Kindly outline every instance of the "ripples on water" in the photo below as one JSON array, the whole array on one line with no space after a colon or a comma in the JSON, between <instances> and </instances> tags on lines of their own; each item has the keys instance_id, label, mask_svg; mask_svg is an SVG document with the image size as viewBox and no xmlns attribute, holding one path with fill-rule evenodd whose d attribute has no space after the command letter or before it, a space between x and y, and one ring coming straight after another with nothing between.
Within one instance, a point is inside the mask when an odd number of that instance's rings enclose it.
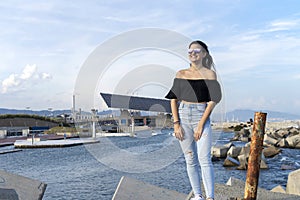
<instances>
[{"instance_id":1,"label":"ripples on water","mask_svg":"<svg viewBox=\"0 0 300 200\"><path fill-rule=\"evenodd\" d=\"M122 176L129 176L152 184L184 193L188 193L191 190L186 172L184 159L182 155L173 162L161 169L152 172L140 173L132 173L124 172L109 168L94 158L90 152L83 146L73 146L75 147L61 148L31 149L25 149L20 152L0 155L0 169L42 181L47 183L47 188L43 198L47 200L70 199L101 199L105 200L111 199L119 181ZM296 166L300 156L299 150L291 149L283 149L282 153L273 158L267 159L269 169L265 170L261 170L260 175L259 186L267 189L271 189L279 184L285 186L287 181L288 173L292 170L281 170L281 163ZM154 152L164 146L169 144L172 138L169 134L163 134L150 137L137 138L121 137L113 137L108 139L119 148L132 152L137 152L141 153ZM214 162L216 183L225 183L232 176L244 180L246 176L246 171L236 170L233 168L223 168L223 160ZM232 133L224 133L215 137L217 145L227 143L232 136ZM163 159L165 158L157 154L157 159ZM126 158L122 158L122 162L126 162ZM243 145L238 143L235 145Z\"/></svg>"}]
</instances>

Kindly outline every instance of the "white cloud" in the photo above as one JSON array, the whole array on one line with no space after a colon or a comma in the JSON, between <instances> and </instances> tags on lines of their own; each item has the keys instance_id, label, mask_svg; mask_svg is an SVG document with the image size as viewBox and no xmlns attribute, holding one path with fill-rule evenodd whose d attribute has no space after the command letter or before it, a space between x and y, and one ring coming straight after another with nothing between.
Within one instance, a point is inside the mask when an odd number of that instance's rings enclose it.
<instances>
[{"instance_id":1,"label":"white cloud","mask_svg":"<svg viewBox=\"0 0 300 200\"><path fill-rule=\"evenodd\" d=\"M52 77L50 74L46 73L41 73L41 78L45 80L46 79L51 79Z\"/></svg>"},{"instance_id":2,"label":"white cloud","mask_svg":"<svg viewBox=\"0 0 300 200\"><path fill-rule=\"evenodd\" d=\"M17 86L20 84L20 79L19 81L16 74L11 74L10 76L3 81L2 82L2 93L6 93L7 92L9 88Z\"/></svg>"},{"instance_id":3,"label":"white cloud","mask_svg":"<svg viewBox=\"0 0 300 200\"><path fill-rule=\"evenodd\" d=\"M19 75L20 79L26 80L32 77L33 75L37 70L37 69L36 65L28 65L30 64L26 65L24 69L23 70L22 74Z\"/></svg>"},{"instance_id":4,"label":"white cloud","mask_svg":"<svg viewBox=\"0 0 300 200\"><path fill-rule=\"evenodd\" d=\"M299 26L299 20L277 20L270 23L270 29L266 30L271 32L273 31L277 31L288 30L298 27L296 26Z\"/></svg>"},{"instance_id":5,"label":"white cloud","mask_svg":"<svg viewBox=\"0 0 300 200\"><path fill-rule=\"evenodd\" d=\"M31 83L37 80L44 80L51 79L52 77L50 74L46 73L38 73L38 70L35 64L33 65L29 65L29 64L25 66L21 74L12 74L10 75L2 81L2 93L14 92L20 90L29 85L31 85Z\"/></svg>"},{"instance_id":6,"label":"white cloud","mask_svg":"<svg viewBox=\"0 0 300 200\"><path fill-rule=\"evenodd\" d=\"M297 35L300 24L300 20L291 19L291 20L278 19L267 23L267 25L259 29L253 30L240 31L239 33L229 37L221 43L224 48L214 52L215 57L217 62L221 64L221 67L216 66L225 77L232 78L243 74L254 75L248 72L258 74L259 72L263 75L269 75L262 73L267 69L264 67L268 66L277 67L275 68L285 70L287 66L299 66L300 62L298 56L300 53L300 39ZM294 78L299 79L299 75L295 75ZM282 31L279 33L275 32L277 31Z\"/></svg>"}]
</instances>

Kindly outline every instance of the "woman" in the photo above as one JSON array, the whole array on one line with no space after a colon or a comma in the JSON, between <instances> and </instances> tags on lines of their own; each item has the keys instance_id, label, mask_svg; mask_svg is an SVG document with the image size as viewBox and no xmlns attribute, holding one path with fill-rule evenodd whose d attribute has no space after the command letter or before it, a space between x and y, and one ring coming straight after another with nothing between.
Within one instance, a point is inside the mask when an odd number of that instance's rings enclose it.
<instances>
[{"instance_id":1,"label":"woman","mask_svg":"<svg viewBox=\"0 0 300 200\"><path fill-rule=\"evenodd\" d=\"M190 63L190 68L178 71L174 80L172 88L166 96L166 98L171 99L171 107L174 123L174 129L175 137L179 139L180 144L183 151L187 167L187 172L194 194L193 200L204 200L201 189L201 181L200 170L202 174L203 183L206 195L206 199L214 199L214 173L211 158L212 134L210 120L210 116L215 106L221 99L221 89L216 77L216 73L212 69L214 64L206 44L201 41L193 41L189 46L188 52Z\"/></svg>"}]
</instances>

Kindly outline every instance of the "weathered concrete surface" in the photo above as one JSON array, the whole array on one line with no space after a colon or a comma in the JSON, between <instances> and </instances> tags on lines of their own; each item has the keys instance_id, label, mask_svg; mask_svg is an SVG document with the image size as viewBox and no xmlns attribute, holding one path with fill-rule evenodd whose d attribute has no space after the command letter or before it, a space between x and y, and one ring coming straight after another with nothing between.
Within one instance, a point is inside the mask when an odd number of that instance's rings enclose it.
<instances>
[{"instance_id":1,"label":"weathered concrete surface","mask_svg":"<svg viewBox=\"0 0 300 200\"><path fill-rule=\"evenodd\" d=\"M300 195L300 185L299 187L300 175L300 169L294 171L290 173L289 174L287 184L286 193L293 194L295 194ZM300 198L300 197L299 195L299 200Z\"/></svg>"},{"instance_id":2,"label":"weathered concrete surface","mask_svg":"<svg viewBox=\"0 0 300 200\"><path fill-rule=\"evenodd\" d=\"M19 200L41 200L43 197L47 184L46 184L42 182L18 175L13 174L0 170L0 199Z\"/></svg>"},{"instance_id":3,"label":"weathered concrete surface","mask_svg":"<svg viewBox=\"0 0 300 200\"><path fill-rule=\"evenodd\" d=\"M131 178L126 177L122 177L113 197L113 200L171 200L186 200L192 195L188 194L185 194L151 185L147 183ZM226 185L224 184L215 184L215 200L228 200L237 198L242 199L244 196L244 192L245 182L241 180L234 178L230 178ZM299 196L279 193L269 191L258 187L257 200L300 200ZM202 185L203 192L204 190Z\"/></svg>"},{"instance_id":4,"label":"weathered concrete surface","mask_svg":"<svg viewBox=\"0 0 300 200\"><path fill-rule=\"evenodd\" d=\"M155 186L138 180L127 177L122 177L112 199L115 200L162 200L166 199L167 200L171 199L174 200L179 199L184 200L186 196L186 194L179 193L179 192L166 189Z\"/></svg>"},{"instance_id":5,"label":"weathered concrete surface","mask_svg":"<svg viewBox=\"0 0 300 200\"><path fill-rule=\"evenodd\" d=\"M244 194L245 182L241 180L234 178L230 178L227 183L226 185L218 184L216 184L215 189L215 199L222 200L227 200L231 198L238 198L242 199L244 196ZM272 192L268 190L262 188L258 188L257 195L257 200L299 200L300 196L294 195L284 194L282 193Z\"/></svg>"}]
</instances>

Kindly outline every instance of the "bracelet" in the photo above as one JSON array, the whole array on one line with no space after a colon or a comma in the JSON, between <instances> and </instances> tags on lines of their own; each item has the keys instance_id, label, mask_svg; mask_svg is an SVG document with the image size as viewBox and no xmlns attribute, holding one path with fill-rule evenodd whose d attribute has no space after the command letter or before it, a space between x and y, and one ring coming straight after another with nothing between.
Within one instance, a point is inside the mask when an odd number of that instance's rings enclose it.
<instances>
[{"instance_id":1,"label":"bracelet","mask_svg":"<svg viewBox=\"0 0 300 200\"><path fill-rule=\"evenodd\" d=\"M179 119L178 121L173 122L174 126L176 124L180 124L180 123Z\"/></svg>"}]
</instances>

